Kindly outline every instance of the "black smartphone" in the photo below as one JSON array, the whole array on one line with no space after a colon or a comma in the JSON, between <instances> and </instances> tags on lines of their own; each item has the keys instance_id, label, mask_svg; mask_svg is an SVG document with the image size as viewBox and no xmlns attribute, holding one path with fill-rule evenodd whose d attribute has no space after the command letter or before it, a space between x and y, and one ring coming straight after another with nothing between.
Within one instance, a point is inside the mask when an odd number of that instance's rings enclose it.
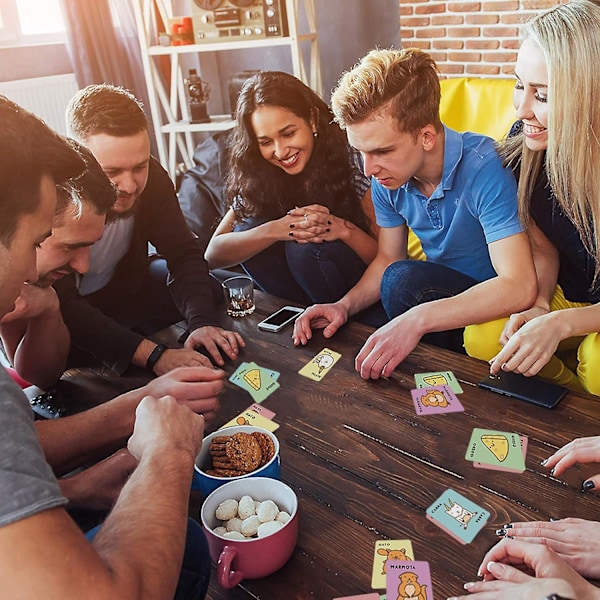
<instances>
[{"instance_id":1,"label":"black smartphone","mask_svg":"<svg viewBox=\"0 0 600 600\"><path fill-rule=\"evenodd\" d=\"M274 332L279 332L290 324L294 322L297 317L304 312L304 308L299 308L292 306L285 306L274 313L258 324L258 329L260 330Z\"/></svg>"},{"instance_id":2,"label":"black smartphone","mask_svg":"<svg viewBox=\"0 0 600 600\"><path fill-rule=\"evenodd\" d=\"M555 384L533 377L527 377L518 373L506 372L502 371L495 375L489 375L484 379L478 383L478 386L506 396L513 397L538 406L546 408L554 408L562 399L569 390L565 387Z\"/></svg>"}]
</instances>

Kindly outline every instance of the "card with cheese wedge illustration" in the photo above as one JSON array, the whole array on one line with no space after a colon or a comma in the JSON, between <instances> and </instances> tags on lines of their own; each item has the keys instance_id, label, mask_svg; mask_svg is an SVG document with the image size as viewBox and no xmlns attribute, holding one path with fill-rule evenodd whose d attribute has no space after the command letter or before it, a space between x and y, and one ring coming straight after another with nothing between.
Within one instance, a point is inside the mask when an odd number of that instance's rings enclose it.
<instances>
[{"instance_id":1,"label":"card with cheese wedge illustration","mask_svg":"<svg viewBox=\"0 0 600 600\"><path fill-rule=\"evenodd\" d=\"M416 388L421 388L445 385L449 386L455 394L463 393L463 390L452 371L441 371L437 372L417 373L414 375Z\"/></svg>"},{"instance_id":2,"label":"card with cheese wedge illustration","mask_svg":"<svg viewBox=\"0 0 600 600\"><path fill-rule=\"evenodd\" d=\"M304 366L298 371L299 374L315 381L321 381L323 378L341 357L341 354L338 353L327 348L325 348L320 352Z\"/></svg>"},{"instance_id":3,"label":"card with cheese wedge illustration","mask_svg":"<svg viewBox=\"0 0 600 600\"><path fill-rule=\"evenodd\" d=\"M514 433L475 428L472 433L466 453L465 459L495 466L501 466L506 469L516 472L523 472L525 469L525 462L520 439L518 434Z\"/></svg>"},{"instance_id":4,"label":"card with cheese wedge illustration","mask_svg":"<svg viewBox=\"0 0 600 600\"><path fill-rule=\"evenodd\" d=\"M519 469L513 469L509 467L502 465L495 465L474 461L473 466L477 468L481 468L490 470L494 470L508 472L514 472L519 473L523 471ZM528 438L525 436L519 436L523 458L525 461L528 442Z\"/></svg>"},{"instance_id":5,"label":"card with cheese wedge illustration","mask_svg":"<svg viewBox=\"0 0 600 600\"><path fill-rule=\"evenodd\" d=\"M280 386L276 379L280 373L261 367L255 363L251 362L249 363L242 363L230 377L230 381L249 392L255 402L261 402Z\"/></svg>"}]
</instances>

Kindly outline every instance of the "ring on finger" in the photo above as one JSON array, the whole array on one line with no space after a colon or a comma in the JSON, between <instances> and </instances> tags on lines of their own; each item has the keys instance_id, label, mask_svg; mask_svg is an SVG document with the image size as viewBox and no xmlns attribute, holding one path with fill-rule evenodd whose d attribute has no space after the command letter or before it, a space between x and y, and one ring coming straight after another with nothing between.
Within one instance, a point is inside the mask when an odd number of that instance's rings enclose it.
<instances>
[{"instance_id":1,"label":"ring on finger","mask_svg":"<svg viewBox=\"0 0 600 600\"><path fill-rule=\"evenodd\" d=\"M308 222L308 215L305 213L303 216L305 221Z\"/></svg>"}]
</instances>

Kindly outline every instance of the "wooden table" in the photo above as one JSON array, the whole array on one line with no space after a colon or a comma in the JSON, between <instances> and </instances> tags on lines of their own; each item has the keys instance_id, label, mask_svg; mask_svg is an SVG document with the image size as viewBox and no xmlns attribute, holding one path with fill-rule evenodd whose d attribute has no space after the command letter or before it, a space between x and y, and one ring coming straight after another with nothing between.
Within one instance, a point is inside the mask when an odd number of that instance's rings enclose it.
<instances>
[{"instance_id":1,"label":"wooden table","mask_svg":"<svg viewBox=\"0 0 600 600\"><path fill-rule=\"evenodd\" d=\"M484 553L498 540L493 532L507 522L572 516L595 519L599 516L600 499L580 491L585 477L599 471L600 467L573 467L560 480L553 478L539 463L556 449L574 438L600 434L600 400L590 395L570 392L555 410L547 410L479 389L476 384L487 372L487 364L457 354L422 344L399 366L389 380L363 381L354 370L354 357L371 330L359 324L349 324L328 341L318 332L306 347L294 348L288 329L278 334L258 332L256 323L285 302L257 293L257 310L252 316L224 321L242 334L247 344L238 361L225 367L229 376L243 359L281 372L279 389L266 399L263 405L276 412L277 434L281 445L282 479L293 488L299 497L300 531L295 554L278 573L262 580L246 581L231 591L221 590L214 579L208 596L213 600L331 599L336 597L371 592L370 585L375 541L381 539L411 539L416 560L429 560L435 600L461 593L463 582L476 579L476 570ZM463 458L474 427L516 432L529 438L525 473L511 474L475 468ZM453 488L492 513L486 526L470 545L461 545L425 518L425 509L448 488ZM465 412L417 417L409 391L415 387L413 373L451 369L465 390L459 397ZM296 372L326 346L343 356L319 384L301 376ZM253 403L248 393L227 382L214 430ZM177 327L161 333L160 341L174 341L178 331ZM67 377L69 385L78 386L78 376ZM109 398L115 379L102 391Z\"/></svg>"}]
</instances>

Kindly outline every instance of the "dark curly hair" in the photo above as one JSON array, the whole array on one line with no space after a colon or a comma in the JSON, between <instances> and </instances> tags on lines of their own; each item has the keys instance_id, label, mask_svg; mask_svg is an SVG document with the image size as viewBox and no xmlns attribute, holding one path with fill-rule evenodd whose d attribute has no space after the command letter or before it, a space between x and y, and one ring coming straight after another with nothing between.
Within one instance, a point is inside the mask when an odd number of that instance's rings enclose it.
<instances>
[{"instance_id":1,"label":"dark curly hair","mask_svg":"<svg viewBox=\"0 0 600 600\"><path fill-rule=\"evenodd\" d=\"M226 186L227 197L238 219L254 216L273 219L282 217L290 209L316 202L329 208L332 213L353 223L365 231L369 229L368 221L363 212L353 184L354 175L346 135L333 120L333 116L328 106L315 92L295 77L284 72L268 71L258 73L246 80L240 92L236 109L237 125L230 137L230 165ZM262 157L251 123L251 115L260 106L273 106L287 109L310 125L311 119L318 114L316 126L318 134L311 157L303 172L297 175L290 175Z\"/></svg>"}]
</instances>

